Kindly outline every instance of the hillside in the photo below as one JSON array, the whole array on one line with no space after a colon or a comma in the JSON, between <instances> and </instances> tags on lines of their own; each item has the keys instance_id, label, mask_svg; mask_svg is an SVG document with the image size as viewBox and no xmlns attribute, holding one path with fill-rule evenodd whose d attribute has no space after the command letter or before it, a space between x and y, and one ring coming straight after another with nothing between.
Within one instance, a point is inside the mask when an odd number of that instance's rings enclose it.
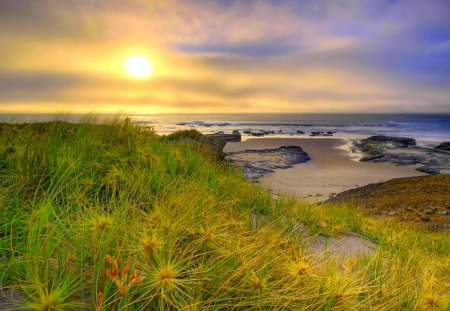
<instances>
[{"instance_id":1,"label":"hillside","mask_svg":"<svg viewBox=\"0 0 450 311\"><path fill-rule=\"evenodd\" d=\"M274 201L271 193L244 180L239 169L231 167L192 133L187 138L182 134L160 138L150 130L115 120L102 124L54 122L38 124L0 124L0 200L1 216L0 263L2 294L0 309L17 308L23 310L262 310L269 309L304 310L343 310L358 309L399 310L430 309L443 310L449 306L450 244L447 232L431 231L367 216L352 204L332 203L312 206L283 196ZM370 254L356 256L338 256L328 249L327 242L342 235L365 237L377 246ZM310 247L315 238L323 242L322 248Z\"/></svg>"},{"instance_id":2,"label":"hillside","mask_svg":"<svg viewBox=\"0 0 450 311\"><path fill-rule=\"evenodd\" d=\"M389 181L365 186L343 192L334 197L331 201L351 202L363 207L369 214L380 216L394 218L408 222L422 222L432 227L441 227L446 229L450 229L450 175L444 174L445 175L427 176L422 176L389 180Z\"/></svg>"}]
</instances>

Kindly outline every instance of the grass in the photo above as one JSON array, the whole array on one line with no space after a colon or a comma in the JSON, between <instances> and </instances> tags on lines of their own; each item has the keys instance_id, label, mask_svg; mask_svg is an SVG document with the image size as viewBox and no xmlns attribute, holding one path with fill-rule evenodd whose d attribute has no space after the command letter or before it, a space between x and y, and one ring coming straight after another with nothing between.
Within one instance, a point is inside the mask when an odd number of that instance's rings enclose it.
<instances>
[{"instance_id":1,"label":"grass","mask_svg":"<svg viewBox=\"0 0 450 311\"><path fill-rule=\"evenodd\" d=\"M0 204L2 216L0 224L0 271L3 290L14 289L23 300L18 309L35 310L252 310L273 309L306 310L449 310L450 241L447 232L434 232L397 223L371 218L354 206L339 204L312 206L283 196L275 202L270 192L244 181L240 171L219 160L200 141L183 139L173 144L174 137L160 137L148 130L117 119L95 124L91 121L75 125L63 122L35 124L0 124ZM305 238L294 229L300 223L304 224L312 234L335 235L343 233L357 233L377 241L379 246L375 254L350 258L340 258L311 251Z\"/></svg>"}]
</instances>

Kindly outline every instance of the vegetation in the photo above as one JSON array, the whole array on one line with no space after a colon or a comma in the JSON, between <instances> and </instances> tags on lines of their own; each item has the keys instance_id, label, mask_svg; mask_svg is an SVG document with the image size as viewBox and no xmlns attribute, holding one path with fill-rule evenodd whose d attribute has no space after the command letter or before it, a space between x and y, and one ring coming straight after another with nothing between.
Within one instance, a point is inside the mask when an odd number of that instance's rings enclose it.
<instances>
[{"instance_id":1,"label":"vegetation","mask_svg":"<svg viewBox=\"0 0 450 311\"><path fill-rule=\"evenodd\" d=\"M111 120L103 124L54 122L42 124L0 124L0 203L2 216L0 226L0 264L2 291L14 290L20 309L37 310L197 310L245 309L330 310L398 310L431 309L444 310L449 308L450 244L448 233L427 231L392 222L370 218L353 206L338 204L310 206L289 198L274 200L271 193L243 180L241 172L214 157L203 142L181 140L177 143L171 143L147 130L125 122ZM327 251L315 251L308 245L318 234L334 235L348 232L358 233L378 242L379 246L372 255L352 257L338 257ZM310 233L306 238L298 229L300 223L306 226Z\"/></svg>"}]
</instances>

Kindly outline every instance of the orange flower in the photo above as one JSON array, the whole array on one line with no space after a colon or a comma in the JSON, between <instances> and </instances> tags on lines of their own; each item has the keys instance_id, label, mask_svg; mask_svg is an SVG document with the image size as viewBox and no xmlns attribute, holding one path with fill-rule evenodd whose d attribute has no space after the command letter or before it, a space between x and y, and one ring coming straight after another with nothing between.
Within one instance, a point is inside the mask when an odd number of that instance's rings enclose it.
<instances>
[{"instance_id":1,"label":"orange flower","mask_svg":"<svg viewBox=\"0 0 450 311\"><path fill-rule=\"evenodd\" d=\"M130 277L129 279L129 283L136 284L138 284L142 282L144 278L143 277L139 277L138 275L138 271L135 269L133 273Z\"/></svg>"},{"instance_id":2,"label":"orange flower","mask_svg":"<svg viewBox=\"0 0 450 311\"><path fill-rule=\"evenodd\" d=\"M97 304L95 308L95 311L102 311L103 297L103 293L101 292L100 291L97 295Z\"/></svg>"},{"instance_id":3,"label":"orange flower","mask_svg":"<svg viewBox=\"0 0 450 311\"><path fill-rule=\"evenodd\" d=\"M133 286L142 282L144 278L138 276L138 272L136 268L127 281L127 278L130 267L130 263L126 263L122 268L119 275L119 267L117 261L111 256L107 255L104 259L112 265L112 269L106 269L106 274L109 279L116 285L119 292L122 297L126 295Z\"/></svg>"},{"instance_id":4,"label":"orange flower","mask_svg":"<svg viewBox=\"0 0 450 311\"><path fill-rule=\"evenodd\" d=\"M104 259L112 265L112 270L108 269L106 269L106 274L110 279L114 279L118 277L118 265L116 260L110 256L108 255L106 255Z\"/></svg>"},{"instance_id":5,"label":"orange flower","mask_svg":"<svg viewBox=\"0 0 450 311\"><path fill-rule=\"evenodd\" d=\"M126 263L124 267L122 269L122 273L121 271L122 276L126 275L128 272L130 267L129 263Z\"/></svg>"}]
</instances>

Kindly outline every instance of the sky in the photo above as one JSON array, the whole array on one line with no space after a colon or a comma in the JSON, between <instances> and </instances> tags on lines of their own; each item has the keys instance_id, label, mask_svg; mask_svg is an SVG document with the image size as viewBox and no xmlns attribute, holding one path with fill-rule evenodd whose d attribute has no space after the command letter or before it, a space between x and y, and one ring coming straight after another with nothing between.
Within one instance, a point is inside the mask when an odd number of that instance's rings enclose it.
<instances>
[{"instance_id":1,"label":"sky","mask_svg":"<svg viewBox=\"0 0 450 311\"><path fill-rule=\"evenodd\" d=\"M0 112L50 112L211 113L348 113L353 112L450 113L450 0L310 0L304 1L194 0L0 0ZM155 69L146 79L130 76L124 69L124 63L128 56L137 54L147 57Z\"/></svg>"}]
</instances>

